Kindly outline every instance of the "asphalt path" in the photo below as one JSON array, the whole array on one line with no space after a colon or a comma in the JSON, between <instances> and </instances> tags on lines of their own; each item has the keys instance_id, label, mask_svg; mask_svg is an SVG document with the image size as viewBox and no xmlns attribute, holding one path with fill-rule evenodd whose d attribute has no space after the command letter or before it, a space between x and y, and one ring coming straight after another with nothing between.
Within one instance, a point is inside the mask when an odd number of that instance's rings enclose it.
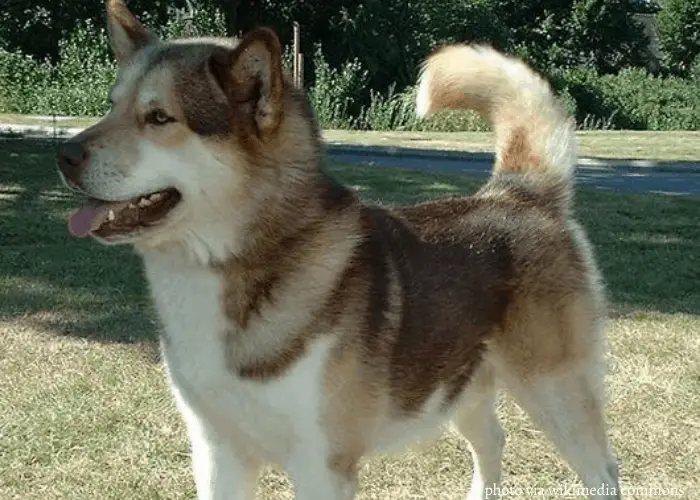
<instances>
[{"instance_id":1,"label":"asphalt path","mask_svg":"<svg viewBox=\"0 0 700 500\"><path fill-rule=\"evenodd\" d=\"M576 179L578 185L604 190L637 193L653 193L669 195L700 197L700 160L688 162L654 162L637 160L584 159L580 160L577 170ZM398 167L456 174L466 174L476 176L488 176L492 168L493 154L403 148L346 144L328 144L326 151L331 160L349 164L369 165L379 167ZM5 131L13 132L23 136L51 137L56 131L50 127L13 124L0 124L0 132ZM81 129L66 128L60 130L58 138L68 137L80 132Z\"/></svg>"},{"instance_id":2,"label":"asphalt path","mask_svg":"<svg viewBox=\"0 0 700 500\"><path fill-rule=\"evenodd\" d=\"M697 163L687 162L662 162L654 163L644 162L643 167L635 160L624 161L592 160L583 159L577 168L576 179L578 185L604 190L634 193L653 193L669 195L700 197L700 159ZM490 154L478 153L474 154L429 152L422 150L418 152L399 148L361 147L331 145L326 149L330 159L338 162L381 167L399 167L455 174L465 174L477 176L488 176L492 168L493 158Z\"/></svg>"}]
</instances>

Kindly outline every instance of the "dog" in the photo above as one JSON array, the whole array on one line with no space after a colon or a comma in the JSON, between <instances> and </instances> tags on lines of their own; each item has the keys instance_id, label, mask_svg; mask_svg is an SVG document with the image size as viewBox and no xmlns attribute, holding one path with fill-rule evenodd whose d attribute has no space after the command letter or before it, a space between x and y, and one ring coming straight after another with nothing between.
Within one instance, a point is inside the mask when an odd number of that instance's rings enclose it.
<instances>
[{"instance_id":1,"label":"dog","mask_svg":"<svg viewBox=\"0 0 700 500\"><path fill-rule=\"evenodd\" d=\"M252 500L258 471L263 464L275 464L288 473L300 500L348 500L356 496L358 462L373 453L395 450L418 439L437 437L441 426L451 420L468 441L475 466L468 500L493 498L500 481L504 433L493 408L497 385L502 385L555 444L594 498L619 498L617 463L608 441L604 414L605 292L590 243L572 213L572 180L576 162L574 125L546 82L524 63L486 46L446 45L428 57L420 70L417 111L424 117L443 109L474 109L488 119L495 131L496 155L492 175L476 194L390 208L368 205L326 173L319 129L304 92L290 83L283 70L280 41L273 31L259 27L238 40L210 38L161 41L142 25L120 0L106 2L110 41L118 63L118 75L110 94L111 109L101 121L60 145L56 158L64 183L88 199L67 221L70 233L108 245L129 244L139 253L162 326L161 347L174 398L188 429L196 489L199 500Z\"/></svg>"}]
</instances>

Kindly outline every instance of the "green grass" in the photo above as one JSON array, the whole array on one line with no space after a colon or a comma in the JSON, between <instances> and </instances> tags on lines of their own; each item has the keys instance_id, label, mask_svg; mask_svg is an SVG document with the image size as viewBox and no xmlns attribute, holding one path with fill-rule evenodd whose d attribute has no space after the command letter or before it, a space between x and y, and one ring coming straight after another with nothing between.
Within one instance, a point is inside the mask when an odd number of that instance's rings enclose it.
<instances>
[{"instance_id":1,"label":"green grass","mask_svg":"<svg viewBox=\"0 0 700 500\"><path fill-rule=\"evenodd\" d=\"M595 131L582 131L577 133L580 156L607 159L639 159L663 162L700 162L700 132ZM493 152L493 135L489 132L427 132L326 130L323 135L328 142L336 144L353 144L425 149L435 149L456 151ZM46 117L12 114L0 114L0 133L2 133L2 124L37 125L51 127L55 124ZM70 119L56 122L55 126L60 128L71 127L86 127L95 123L98 118L88 117L71 117Z\"/></svg>"},{"instance_id":2,"label":"green grass","mask_svg":"<svg viewBox=\"0 0 700 500\"><path fill-rule=\"evenodd\" d=\"M653 132L621 131L582 131L577 133L580 156L607 159L639 159L671 162L676 161L700 163L700 132ZM493 152L493 135L489 132L396 132L329 130L323 133L327 141L338 144L355 144L410 148L481 152Z\"/></svg>"},{"instance_id":3,"label":"green grass","mask_svg":"<svg viewBox=\"0 0 700 500\"><path fill-rule=\"evenodd\" d=\"M0 139L0 429L0 499L186 499L194 496L185 430L173 405L156 352L156 326L137 258L127 248L108 248L68 237L64 219L77 202L59 186L49 142ZM651 195L628 195L582 190L577 193L577 210L596 247L614 305L610 328L611 364L609 417L612 441L622 461L623 484L631 486L673 485L686 491L684 498L697 498L700 491L700 464L695 453L700 447L700 231L697 199ZM437 444L399 455L373 459L363 467L361 499L405 500L409 498L463 500L470 479L471 463L464 442L450 431ZM575 482L573 475L546 440L517 407L503 399L499 409L507 431L504 487L546 487ZM472 192L480 182L469 178L412 171L336 165L331 168L338 177L356 188L365 199L390 203L406 203L437 196ZM262 499L291 499L285 477L270 471L263 478Z\"/></svg>"}]
</instances>

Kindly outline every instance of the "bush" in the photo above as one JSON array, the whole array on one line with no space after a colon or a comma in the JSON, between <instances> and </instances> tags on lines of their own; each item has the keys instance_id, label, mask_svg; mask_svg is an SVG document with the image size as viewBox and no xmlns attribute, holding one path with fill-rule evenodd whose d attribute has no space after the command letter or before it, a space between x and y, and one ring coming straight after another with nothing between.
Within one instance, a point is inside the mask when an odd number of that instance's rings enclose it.
<instances>
[{"instance_id":1,"label":"bush","mask_svg":"<svg viewBox=\"0 0 700 500\"><path fill-rule=\"evenodd\" d=\"M25 55L18 51L12 53L0 48L0 111L7 113L19 113L23 114L36 113L42 108L41 100L45 93L51 79L51 65L39 63L29 56Z\"/></svg>"},{"instance_id":2,"label":"bush","mask_svg":"<svg viewBox=\"0 0 700 500\"><path fill-rule=\"evenodd\" d=\"M58 63L54 65L47 61L39 62L19 52L0 51L0 111L30 114L55 114L81 116L94 116L103 114L108 107L107 94L114 81L116 70L110 55L104 30L97 30L87 23L75 29L67 40L61 42L59 51L60 57Z\"/></svg>"},{"instance_id":3,"label":"bush","mask_svg":"<svg viewBox=\"0 0 700 500\"><path fill-rule=\"evenodd\" d=\"M370 90L369 104L358 106L362 101L368 74L359 61L347 62L340 70L332 69L326 61L320 47L317 47L314 63L315 67L315 82L309 91L309 97L321 127L327 129L396 130L460 131L465 130L484 130L488 128L485 122L474 113L465 111L455 111L443 112L428 120L417 120L415 110L416 87L409 87L402 92L396 92L395 86L391 86L386 94Z\"/></svg>"},{"instance_id":4,"label":"bush","mask_svg":"<svg viewBox=\"0 0 700 500\"><path fill-rule=\"evenodd\" d=\"M357 109L367 80L367 72L357 60L346 62L341 69L332 69L325 59L320 44L316 49L314 60L315 74L314 83L309 92L309 98L322 128L335 129L355 128L356 121L353 117L353 108Z\"/></svg>"},{"instance_id":5,"label":"bush","mask_svg":"<svg viewBox=\"0 0 700 500\"><path fill-rule=\"evenodd\" d=\"M595 128L606 128L644 130L700 130L700 89L697 83L690 80L677 77L656 77L641 68L622 70L618 75L608 75L600 76L592 70L577 69L560 73L555 80L555 87L563 89L573 97L576 103L576 116L579 126L597 125Z\"/></svg>"},{"instance_id":6,"label":"bush","mask_svg":"<svg viewBox=\"0 0 700 500\"><path fill-rule=\"evenodd\" d=\"M223 14L219 10L200 6L191 12L187 9L172 9L168 21L157 33L162 39L176 38L192 36L226 36L226 22Z\"/></svg>"},{"instance_id":7,"label":"bush","mask_svg":"<svg viewBox=\"0 0 700 500\"><path fill-rule=\"evenodd\" d=\"M552 82L569 112L575 115L579 128L658 130L700 130L700 54L689 68L690 78L653 76L643 69L626 69L615 75L600 75L593 69L555 70L552 75ZM56 63L36 60L17 51L0 50L0 112L33 114L101 115L108 109L107 94L114 80L116 70L105 33L88 22L77 27L68 38L60 43L60 57ZM394 85L385 93L368 90L369 72L358 60L347 61L336 69L328 63L321 48L317 46L312 66L315 70L309 96L322 128L350 128L370 130L409 130L454 131L483 130L488 126L475 113L459 111L442 112L429 120L417 120L415 116L415 88L410 86L399 92ZM224 29L223 18L214 11L197 10L193 23L178 16L163 28L163 37L205 33L222 34ZM289 65L290 55L287 51L284 64Z\"/></svg>"},{"instance_id":8,"label":"bush","mask_svg":"<svg viewBox=\"0 0 700 500\"><path fill-rule=\"evenodd\" d=\"M690 72L690 76L691 80L695 82L696 84L700 86L700 53L694 60L693 64L691 65Z\"/></svg>"},{"instance_id":9,"label":"bush","mask_svg":"<svg viewBox=\"0 0 700 500\"><path fill-rule=\"evenodd\" d=\"M97 30L89 22L73 31L68 39L59 46L59 59L54 72L55 76L47 92L43 113L53 113L62 115L87 116L100 116L108 110L108 94L116 76L116 66L111 55L106 34L103 29Z\"/></svg>"},{"instance_id":10,"label":"bush","mask_svg":"<svg viewBox=\"0 0 700 500\"><path fill-rule=\"evenodd\" d=\"M80 116L100 116L108 110L108 93L116 78L116 67L105 30L96 28L92 22L88 21L77 26L66 39L59 42L59 56L55 65L47 61L39 62L19 52L10 52L0 49L0 112ZM167 38L183 36L225 35L225 24L222 15L216 11L197 8L192 19L188 20L182 15L174 15L158 34Z\"/></svg>"}]
</instances>

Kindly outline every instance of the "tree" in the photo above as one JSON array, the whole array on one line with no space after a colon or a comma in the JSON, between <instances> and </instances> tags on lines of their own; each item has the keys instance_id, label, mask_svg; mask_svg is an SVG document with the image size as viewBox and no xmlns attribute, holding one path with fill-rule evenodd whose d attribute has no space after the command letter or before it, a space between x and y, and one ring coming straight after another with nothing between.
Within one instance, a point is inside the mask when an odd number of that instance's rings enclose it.
<instances>
[{"instance_id":1,"label":"tree","mask_svg":"<svg viewBox=\"0 0 700 500\"><path fill-rule=\"evenodd\" d=\"M556 67L571 67L582 66L591 67L602 73L613 73L624 67L644 64L647 42L642 27L635 22L632 16L644 7L638 0L534 0L527 2L516 0L491 0L499 18L508 28L512 45L517 52L526 58L540 70L548 71Z\"/></svg>"},{"instance_id":2,"label":"tree","mask_svg":"<svg viewBox=\"0 0 700 500\"><path fill-rule=\"evenodd\" d=\"M637 3L626 0L577 0L573 7L569 27L569 46L577 63L596 68L598 72L604 74L615 73L624 67L645 66L647 62L649 41L643 30L643 26L632 18Z\"/></svg>"},{"instance_id":3,"label":"tree","mask_svg":"<svg viewBox=\"0 0 700 500\"><path fill-rule=\"evenodd\" d=\"M0 37L7 50L19 50L40 59L47 57L55 60L59 50L59 41L67 37L69 32L83 21L91 20L97 28L106 26L104 3L98 0L72 0L68 1L46 0L8 0L0 10ZM131 9L143 18L158 23L165 22L170 4L184 4L184 0L170 3L166 0L132 0L127 3Z\"/></svg>"},{"instance_id":4,"label":"tree","mask_svg":"<svg viewBox=\"0 0 700 500\"><path fill-rule=\"evenodd\" d=\"M661 47L669 67L672 71L682 74L688 73L694 60L700 56L700 0L664 0L661 11L658 15L658 28Z\"/></svg>"}]
</instances>

